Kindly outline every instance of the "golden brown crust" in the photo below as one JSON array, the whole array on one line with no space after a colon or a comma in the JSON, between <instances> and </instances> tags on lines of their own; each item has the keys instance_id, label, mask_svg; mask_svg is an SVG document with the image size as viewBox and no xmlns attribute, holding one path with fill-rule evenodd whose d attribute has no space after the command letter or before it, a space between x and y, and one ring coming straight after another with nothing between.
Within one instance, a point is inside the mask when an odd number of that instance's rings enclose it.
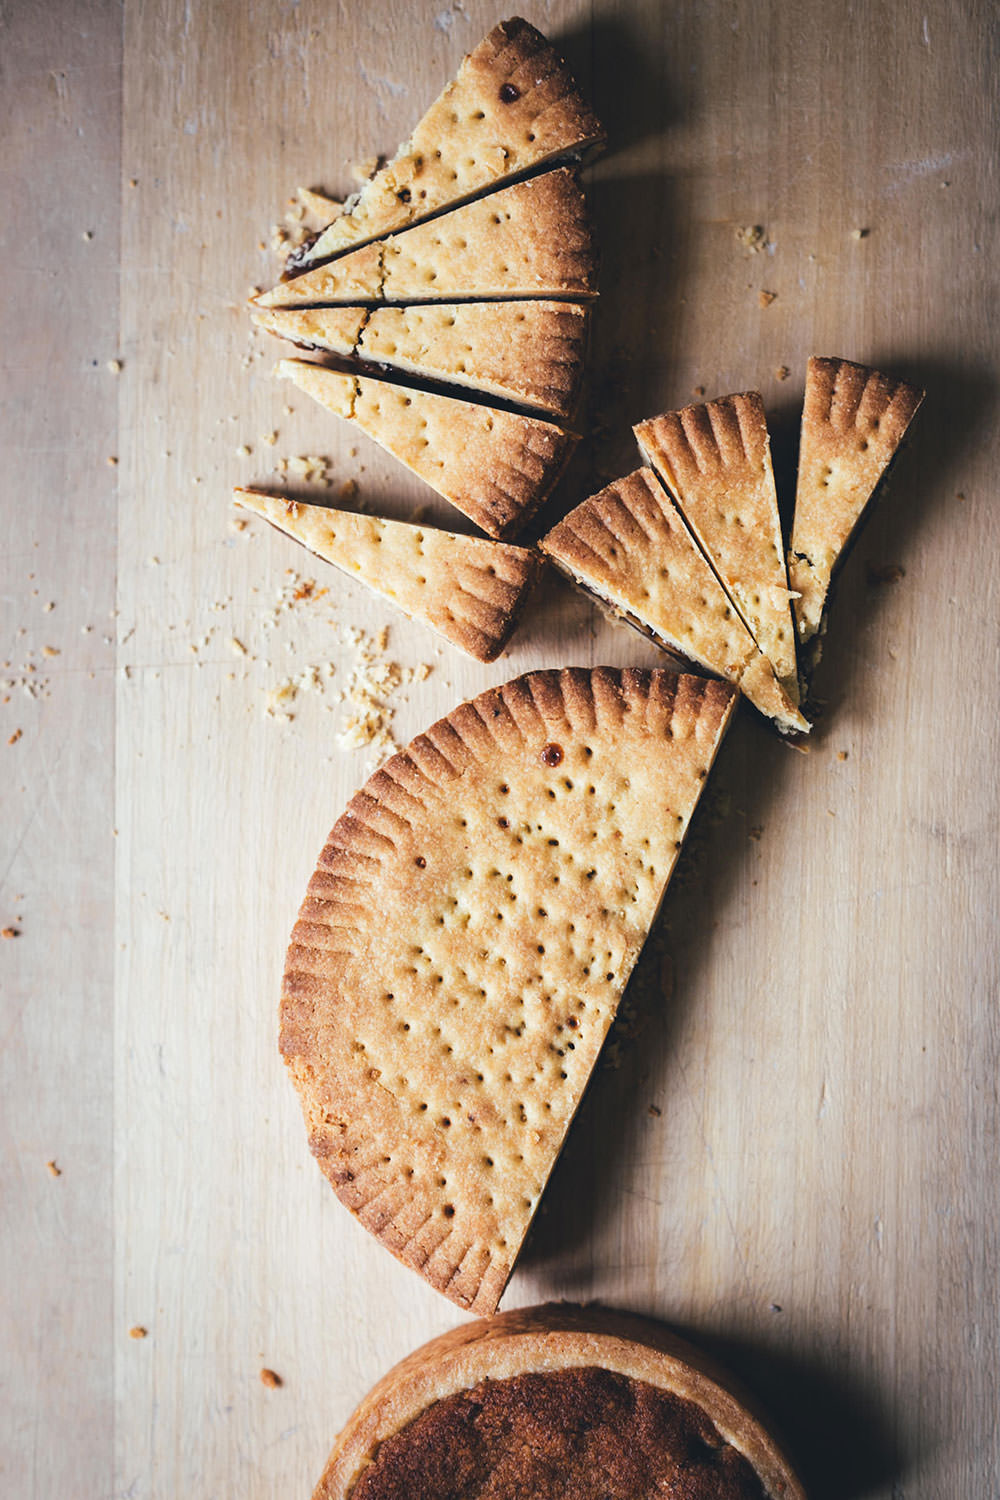
<instances>
[{"instance_id":1,"label":"golden brown crust","mask_svg":"<svg viewBox=\"0 0 1000 1500\"><path fill-rule=\"evenodd\" d=\"M584 197L572 170L560 168L475 201L432 220L372 244L281 283L256 299L254 305L263 308L371 302L404 303L462 298L525 297L591 298L597 292L597 252Z\"/></svg>"},{"instance_id":2,"label":"golden brown crust","mask_svg":"<svg viewBox=\"0 0 1000 1500\"><path fill-rule=\"evenodd\" d=\"M590 309L580 304L549 301L525 301L509 303L474 303L385 308L264 309L253 314L256 324L299 345L378 363L445 382L474 388L520 404L533 406L567 420L576 406L584 365Z\"/></svg>"},{"instance_id":3,"label":"golden brown crust","mask_svg":"<svg viewBox=\"0 0 1000 1500\"><path fill-rule=\"evenodd\" d=\"M793 605L800 643L808 641L819 629L833 570L925 395L922 390L876 370L838 358L811 357L808 364L802 422L796 502L788 563L791 586L802 596Z\"/></svg>"},{"instance_id":4,"label":"golden brown crust","mask_svg":"<svg viewBox=\"0 0 1000 1500\"><path fill-rule=\"evenodd\" d=\"M410 1424L432 1404L484 1381L575 1368L601 1368L648 1384L700 1406L722 1437L749 1460L771 1500L805 1500L804 1492L785 1454L769 1433L754 1402L735 1379L702 1352L653 1321L601 1308L553 1304L509 1312L459 1327L419 1348L390 1370L365 1397L337 1439L312 1500L347 1500L378 1446Z\"/></svg>"},{"instance_id":5,"label":"golden brown crust","mask_svg":"<svg viewBox=\"0 0 1000 1500\"><path fill-rule=\"evenodd\" d=\"M688 531L681 516L651 470L643 468L615 482L577 507L538 544L543 552L572 579L594 593L669 650L737 684L760 711L773 718L784 732L805 733L810 728L782 688L772 669Z\"/></svg>"},{"instance_id":6,"label":"golden brown crust","mask_svg":"<svg viewBox=\"0 0 1000 1500\"><path fill-rule=\"evenodd\" d=\"M253 323L271 333L301 347L321 350L346 358L354 356L364 328L372 315L366 307L342 306L312 309L258 306L251 304L251 318Z\"/></svg>"},{"instance_id":7,"label":"golden brown crust","mask_svg":"<svg viewBox=\"0 0 1000 1500\"><path fill-rule=\"evenodd\" d=\"M639 424L633 429L644 458L658 473L678 505L692 531L793 701L798 695L795 643L779 513L770 455L770 443L763 403L759 392L747 392L669 412Z\"/></svg>"},{"instance_id":8,"label":"golden brown crust","mask_svg":"<svg viewBox=\"0 0 1000 1500\"><path fill-rule=\"evenodd\" d=\"M567 67L546 38L525 20L515 17L496 26L476 49L465 58L456 77L427 112L396 156L365 185L354 204L321 235L299 263L314 263L406 226L551 160L604 140L600 122L582 99Z\"/></svg>"},{"instance_id":9,"label":"golden brown crust","mask_svg":"<svg viewBox=\"0 0 1000 1500\"><path fill-rule=\"evenodd\" d=\"M542 565L537 553L503 543L292 501L280 496L239 489L234 493L238 504L254 512L325 559L382 594L412 618L422 620L468 654L485 663L495 660L510 639L528 593L537 581Z\"/></svg>"},{"instance_id":10,"label":"golden brown crust","mask_svg":"<svg viewBox=\"0 0 1000 1500\"><path fill-rule=\"evenodd\" d=\"M299 360L282 361L277 370L339 416L352 420L388 451L490 535L505 541L521 529L556 483L578 438L536 417L513 414L467 401L367 377L347 375Z\"/></svg>"},{"instance_id":11,"label":"golden brown crust","mask_svg":"<svg viewBox=\"0 0 1000 1500\"><path fill-rule=\"evenodd\" d=\"M293 932L284 979L280 1042L307 1116L311 1147L340 1198L385 1246L461 1307L488 1315L497 1304L673 868L686 827L733 709L734 692L724 683L670 673L600 668L531 673L463 704L387 763L352 800L330 835Z\"/></svg>"}]
</instances>

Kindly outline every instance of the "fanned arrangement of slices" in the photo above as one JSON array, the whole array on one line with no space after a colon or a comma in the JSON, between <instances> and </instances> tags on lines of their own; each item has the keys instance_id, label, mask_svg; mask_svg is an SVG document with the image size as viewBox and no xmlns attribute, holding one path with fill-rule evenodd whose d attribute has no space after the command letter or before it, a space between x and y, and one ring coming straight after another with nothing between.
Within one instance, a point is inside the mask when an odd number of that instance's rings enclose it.
<instances>
[{"instance_id":1,"label":"fanned arrangement of slices","mask_svg":"<svg viewBox=\"0 0 1000 1500\"><path fill-rule=\"evenodd\" d=\"M596 296L597 257L583 194L571 165L603 141L603 130L552 45L529 23L516 18L499 24L471 54L401 148L314 241L289 260L284 281L252 301L252 320L266 331L336 360L336 369L300 360L283 361L278 369L326 408L354 424L495 539L509 539L521 531L557 481L578 439L566 426L577 405L585 362L590 304Z\"/></svg>"},{"instance_id":2,"label":"fanned arrangement of slices","mask_svg":"<svg viewBox=\"0 0 1000 1500\"><path fill-rule=\"evenodd\" d=\"M795 512L787 565L763 403L758 392L734 394L648 419L633 428L641 453L649 465L612 484L577 507L539 542L543 553L612 615L633 625L672 654L733 682L784 734L797 739L811 729L799 706L803 674L797 660L796 637L804 644L819 631L833 570L924 395L918 388L842 359L812 358L808 367Z\"/></svg>"},{"instance_id":3,"label":"fanned arrangement of slices","mask_svg":"<svg viewBox=\"0 0 1000 1500\"><path fill-rule=\"evenodd\" d=\"M802 1498L802 1489L780 1450L720 1373L660 1329L588 1311L542 1308L492 1319L661 902L739 693L793 740L808 734L800 650L822 632L833 573L924 395L913 386L843 359L811 358L807 372L794 522L785 548L762 398L753 390L660 414L633 428L645 465L582 501L531 548L511 544L555 485L571 454L597 262L582 193L567 160L601 143L602 131L549 42L519 18L491 31L395 155L339 213L314 194L309 208L332 215L326 229L288 261L288 277L253 302L255 324L324 360L283 359L277 372L375 441L488 535L468 536L238 489L237 502L485 664L501 654L547 561L666 652L681 670L571 669L531 672L462 704L386 763L352 799L329 835L292 934L283 981L280 1046L299 1094L312 1150L341 1201L384 1246L460 1307L491 1318L417 1351L373 1390L338 1439L315 1500L446 1493L457 1463L464 1495L535 1493L531 1433L544 1432L547 1460L575 1495Z\"/></svg>"},{"instance_id":4,"label":"fanned arrangement of slices","mask_svg":"<svg viewBox=\"0 0 1000 1500\"><path fill-rule=\"evenodd\" d=\"M534 672L461 705L379 770L353 799L328 838L293 932L284 979L280 1044L301 1098L312 1149L341 1200L385 1246L461 1307L489 1315L497 1306L673 870L683 838L741 690L781 731L798 737L810 728L799 707L795 641L816 632L835 564L922 397L916 388L840 359L810 361L790 567L811 569L809 594L789 588L764 409L757 392L726 397L638 423L635 434L649 463L579 504L532 549L355 515L242 490L238 501L483 661L495 659L545 556L609 611L709 677L605 668ZM289 360L286 373L354 421L389 420L405 395L364 378ZM462 427L461 452L495 439L476 404L423 394L427 423ZM507 516L458 464L437 477L460 507L500 532ZM558 452L544 446L539 462L559 462Z\"/></svg>"},{"instance_id":5,"label":"fanned arrangement of slices","mask_svg":"<svg viewBox=\"0 0 1000 1500\"><path fill-rule=\"evenodd\" d=\"M297 259L297 267L315 264L429 218L550 163L602 144L605 131L581 97L567 67L544 36L526 21L516 17L497 25L463 61L455 79L451 81L392 159L367 184L336 220Z\"/></svg>"}]
</instances>

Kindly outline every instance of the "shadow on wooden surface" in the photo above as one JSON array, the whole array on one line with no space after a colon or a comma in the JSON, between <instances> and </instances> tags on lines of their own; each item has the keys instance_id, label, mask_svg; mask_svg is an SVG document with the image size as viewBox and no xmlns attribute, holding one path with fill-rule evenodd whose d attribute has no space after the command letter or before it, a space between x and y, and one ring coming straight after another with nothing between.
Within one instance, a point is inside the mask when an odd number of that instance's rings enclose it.
<instances>
[{"instance_id":1,"label":"shadow on wooden surface","mask_svg":"<svg viewBox=\"0 0 1000 1500\"><path fill-rule=\"evenodd\" d=\"M813 678L812 690L824 710L816 729L819 740L836 724L839 709L848 701L861 705L870 700L877 666L864 651L864 635L892 606L899 590L908 588L905 574L915 553L920 550L920 535L951 513L950 525L962 523L961 468L963 456L975 450L978 439L995 417L1000 382L992 369L973 370L944 363L910 361L898 351L889 349L872 357L876 367L923 385L927 393L898 454L835 575L829 601L830 632L823 638L822 658ZM902 575L885 574L882 569L902 568Z\"/></svg>"},{"instance_id":2,"label":"shadow on wooden surface","mask_svg":"<svg viewBox=\"0 0 1000 1500\"><path fill-rule=\"evenodd\" d=\"M692 823L661 912L624 996L598 1066L546 1191L544 1202L519 1261L520 1268L551 1268L572 1291L590 1284L591 1270L560 1263L570 1248L596 1239L601 1229L619 1218L622 1195L636 1190L643 1171L632 1139L646 1123L649 1101L662 1095L661 1082L683 1021L697 1003L705 965L710 961L711 929L706 933L706 910L711 909L711 928L724 925L728 908L751 878L752 841L748 831L762 826L781 787L789 750L744 705L719 757Z\"/></svg>"},{"instance_id":3,"label":"shadow on wooden surface","mask_svg":"<svg viewBox=\"0 0 1000 1500\"><path fill-rule=\"evenodd\" d=\"M807 1360L768 1346L764 1341L736 1338L699 1327L670 1324L680 1336L703 1348L744 1382L770 1417L799 1474L810 1500L856 1500L903 1478L917 1460L916 1453L903 1453L891 1430L888 1403L881 1398L877 1382L859 1370L846 1371L840 1349L825 1349L822 1337L817 1338L813 1357Z\"/></svg>"}]
</instances>

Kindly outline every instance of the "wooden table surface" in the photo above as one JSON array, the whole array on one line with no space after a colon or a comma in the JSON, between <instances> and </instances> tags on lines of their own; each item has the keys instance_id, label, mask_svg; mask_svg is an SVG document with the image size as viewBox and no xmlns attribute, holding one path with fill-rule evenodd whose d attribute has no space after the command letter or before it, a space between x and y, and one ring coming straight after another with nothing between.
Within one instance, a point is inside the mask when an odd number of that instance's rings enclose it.
<instances>
[{"instance_id":1,"label":"wooden table surface","mask_svg":"<svg viewBox=\"0 0 1000 1500\"><path fill-rule=\"evenodd\" d=\"M352 164L393 148L499 14L484 3L165 0L12 0L0 13L6 275L0 364L8 475L4 505L1 927L2 1025L0 1487L9 1497L306 1497L349 1410L387 1365L461 1314L378 1248L337 1203L308 1154L299 1110L276 1050L276 1002L286 937L324 835L374 757L342 743L352 666L387 622L389 660L433 671L389 695L400 743L468 695L536 665L653 663L656 652L553 582L503 660L487 669L461 658L259 525L232 530L231 486L280 481L279 459L325 458L330 502L354 479L368 508L404 516L429 495L373 447L270 378L278 347L248 329L246 290L275 276L269 233L298 184L350 191ZM694 397L759 386L768 405L786 500L807 355L832 353L880 365L927 386L927 400L887 492L842 574L817 689L827 703L810 755L790 754L744 709L726 743L662 917L663 978L650 970L580 1113L505 1306L551 1297L593 1298L662 1317L723 1356L760 1394L786 1429L813 1496L986 1500L998 1493L998 594L996 20L985 0L615 3L554 0L527 13L561 44L609 129L609 151L588 178L604 259L585 440L555 510L635 464L629 422ZM281 683L330 662L334 673L289 703L290 720L264 711ZM869 565L899 564L903 578L874 587ZM330 592L292 602L299 575ZM758 224L765 243L753 252L738 231Z\"/></svg>"}]
</instances>

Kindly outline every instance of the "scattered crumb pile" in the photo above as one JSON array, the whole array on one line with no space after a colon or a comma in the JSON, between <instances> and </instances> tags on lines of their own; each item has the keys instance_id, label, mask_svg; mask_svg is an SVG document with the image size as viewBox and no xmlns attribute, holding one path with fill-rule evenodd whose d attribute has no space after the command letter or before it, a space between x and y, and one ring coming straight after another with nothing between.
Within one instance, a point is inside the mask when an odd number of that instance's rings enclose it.
<instances>
[{"instance_id":1,"label":"scattered crumb pile","mask_svg":"<svg viewBox=\"0 0 1000 1500\"><path fill-rule=\"evenodd\" d=\"M343 207L341 203L327 195L299 187L293 197L289 198L281 221L273 225L270 232L270 248L283 263L291 254L302 247L306 241L328 225Z\"/></svg>"}]
</instances>

